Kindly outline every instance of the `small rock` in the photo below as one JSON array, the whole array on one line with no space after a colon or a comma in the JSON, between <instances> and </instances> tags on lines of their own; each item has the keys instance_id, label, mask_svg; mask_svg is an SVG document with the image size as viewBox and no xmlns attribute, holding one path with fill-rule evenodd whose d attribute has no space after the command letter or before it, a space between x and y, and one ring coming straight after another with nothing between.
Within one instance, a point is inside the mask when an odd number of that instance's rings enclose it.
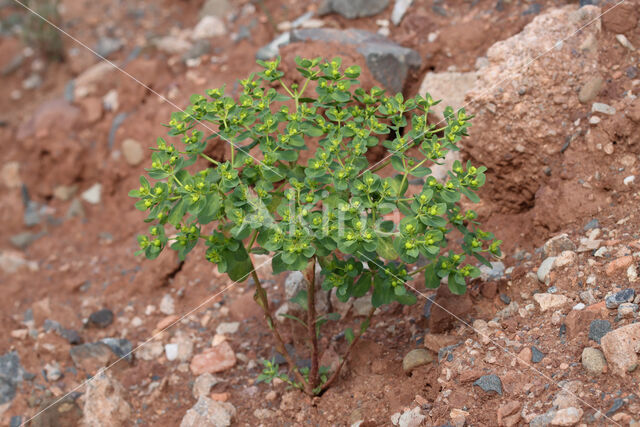
<instances>
[{"instance_id":1,"label":"small rock","mask_svg":"<svg viewBox=\"0 0 640 427\"><path fill-rule=\"evenodd\" d=\"M12 401L16 396L18 385L29 375L24 370L20 364L20 359L18 354L16 351L12 351L0 356L0 415L3 411L2 406Z\"/></svg>"},{"instance_id":2,"label":"small rock","mask_svg":"<svg viewBox=\"0 0 640 427\"><path fill-rule=\"evenodd\" d=\"M495 262L491 262L491 268L487 267L489 266L482 265L479 267L481 275L480 276L481 280L486 281L494 280L498 280L502 278L505 271L505 267L503 263L499 261Z\"/></svg>"},{"instance_id":3,"label":"small rock","mask_svg":"<svg viewBox=\"0 0 640 427\"><path fill-rule=\"evenodd\" d=\"M213 37L222 36L226 34L226 29L225 24L223 20L216 16L209 15L202 18L195 27L190 37L194 40L208 39Z\"/></svg>"},{"instance_id":4,"label":"small rock","mask_svg":"<svg viewBox=\"0 0 640 427\"><path fill-rule=\"evenodd\" d=\"M162 313L166 315L173 315L175 312L175 305L173 297L169 294L165 294L161 300L159 308Z\"/></svg>"},{"instance_id":5,"label":"small rock","mask_svg":"<svg viewBox=\"0 0 640 427\"><path fill-rule=\"evenodd\" d=\"M405 356L402 363L404 372L408 374L415 368L432 362L433 358L430 353L426 350L422 349L413 349Z\"/></svg>"},{"instance_id":6,"label":"small rock","mask_svg":"<svg viewBox=\"0 0 640 427\"><path fill-rule=\"evenodd\" d=\"M101 339L100 342L106 344L111 350L115 355L126 360L130 362L133 360L133 355L132 351L133 347L131 342L129 340L122 338L112 338L110 337Z\"/></svg>"},{"instance_id":7,"label":"small rock","mask_svg":"<svg viewBox=\"0 0 640 427\"><path fill-rule=\"evenodd\" d=\"M65 216L67 218L73 218L75 217L84 218L86 214L82 203L80 199L75 198L70 203Z\"/></svg>"},{"instance_id":8,"label":"small rock","mask_svg":"<svg viewBox=\"0 0 640 427\"><path fill-rule=\"evenodd\" d=\"M587 347L583 349L581 358L582 364L585 369L589 372L593 374L601 374L605 372L607 364L603 353L598 349L591 347Z\"/></svg>"},{"instance_id":9,"label":"small rock","mask_svg":"<svg viewBox=\"0 0 640 427\"><path fill-rule=\"evenodd\" d=\"M522 406L522 403L518 401L510 401L500 406L497 412L497 417L498 425L504 425L503 422L504 419L509 416L520 410Z\"/></svg>"},{"instance_id":10,"label":"small rock","mask_svg":"<svg viewBox=\"0 0 640 427\"><path fill-rule=\"evenodd\" d=\"M22 181L20 177L20 164L17 162L7 162L3 167L0 174L2 181L6 187L11 189L20 188L22 185Z\"/></svg>"},{"instance_id":11,"label":"small rock","mask_svg":"<svg viewBox=\"0 0 640 427\"><path fill-rule=\"evenodd\" d=\"M187 40L179 37L168 35L155 40L155 45L159 50L169 54L181 54L188 51L193 45Z\"/></svg>"},{"instance_id":12,"label":"small rock","mask_svg":"<svg viewBox=\"0 0 640 427\"><path fill-rule=\"evenodd\" d=\"M228 15L232 12L234 8L232 4L227 0L206 0L203 4L199 12L199 17L202 18L208 16L226 17Z\"/></svg>"},{"instance_id":13,"label":"small rock","mask_svg":"<svg viewBox=\"0 0 640 427\"><path fill-rule=\"evenodd\" d=\"M589 339L590 339L600 344L602 337L611 331L611 323L607 320L599 319L595 319L590 323L589 330Z\"/></svg>"},{"instance_id":14,"label":"small rock","mask_svg":"<svg viewBox=\"0 0 640 427\"><path fill-rule=\"evenodd\" d=\"M629 40L624 34L617 34L616 37L617 41L624 47L631 51L635 51L635 48Z\"/></svg>"},{"instance_id":15,"label":"small rock","mask_svg":"<svg viewBox=\"0 0 640 427\"><path fill-rule=\"evenodd\" d=\"M594 219L591 219L583 228L584 231L588 231L594 229L599 228L600 226L598 219Z\"/></svg>"},{"instance_id":16,"label":"small rock","mask_svg":"<svg viewBox=\"0 0 640 427\"><path fill-rule=\"evenodd\" d=\"M541 264L537 270L537 274L538 280L542 283L548 283L549 279L549 275L553 267L556 257L547 257Z\"/></svg>"},{"instance_id":17,"label":"small rock","mask_svg":"<svg viewBox=\"0 0 640 427\"><path fill-rule=\"evenodd\" d=\"M553 268L559 268L575 264L577 260L577 254L572 251L564 251L556 257L553 264Z\"/></svg>"},{"instance_id":18,"label":"small rock","mask_svg":"<svg viewBox=\"0 0 640 427\"><path fill-rule=\"evenodd\" d=\"M484 391L488 393L492 391L502 396L502 384L500 378L494 374L489 375L484 375L474 382L474 386L478 386Z\"/></svg>"},{"instance_id":19,"label":"small rock","mask_svg":"<svg viewBox=\"0 0 640 427\"><path fill-rule=\"evenodd\" d=\"M631 175L626 177L623 179L623 184L627 186L633 184L635 181L635 175Z\"/></svg>"},{"instance_id":20,"label":"small rock","mask_svg":"<svg viewBox=\"0 0 640 427\"><path fill-rule=\"evenodd\" d=\"M44 370L46 374L46 379L49 381L55 381L59 380L62 376L62 372L60 369L60 365L56 362L52 362L54 363L48 363L44 366Z\"/></svg>"},{"instance_id":21,"label":"small rock","mask_svg":"<svg viewBox=\"0 0 640 427\"><path fill-rule=\"evenodd\" d=\"M410 410L407 410L401 414L398 418L397 425L400 427L417 427L421 426L426 417L423 415L421 413L420 407L416 407Z\"/></svg>"},{"instance_id":22,"label":"small rock","mask_svg":"<svg viewBox=\"0 0 640 427\"><path fill-rule=\"evenodd\" d=\"M193 357L190 366L191 371L195 375L199 375L203 373L214 373L224 371L236 365L236 356L229 344L225 341L215 346L207 349L201 353Z\"/></svg>"},{"instance_id":23,"label":"small rock","mask_svg":"<svg viewBox=\"0 0 640 427\"><path fill-rule=\"evenodd\" d=\"M640 349L640 323L632 323L621 327L604 335L601 340L602 349L606 359L613 372L623 377L638 367L638 359L637 350Z\"/></svg>"},{"instance_id":24,"label":"small rock","mask_svg":"<svg viewBox=\"0 0 640 427\"><path fill-rule=\"evenodd\" d=\"M563 295L556 294L542 293L538 293L533 296L534 299L540 306L541 311L544 312L550 309L554 309L562 306L568 302L568 298Z\"/></svg>"},{"instance_id":25,"label":"small rock","mask_svg":"<svg viewBox=\"0 0 640 427\"><path fill-rule=\"evenodd\" d=\"M365 317L369 315L370 312L373 307L371 301L371 297L367 295L366 296L359 298L353 300L353 307L354 315L361 317Z\"/></svg>"},{"instance_id":26,"label":"small rock","mask_svg":"<svg viewBox=\"0 0 640 427\"><path fill-rule=\"evenodd\" d=\"M194 398L198 399L201 397L205 397L209 396L212 387L213 387L220 382L220 379L214 376L209 373L205 373L198 376L194 382L192 391Z\"/></svg>"},{"instance_id":27,"label":"small rock","mask_svg":"<svg viewBox=\"0 0 640 427\"><path fill-rule=\"evenodd\" d=\"M114 317L113 312L109 309L105 308L92 313L89 317L89 324L93 325L99 328L105 328L112 324Z\"/></svg>"},{"instance_id":28,"label":"small rock","mask_svg":"<svg viewBox=\"0 0 640 427\"><path fill-rule=\"evenodd\" d=\"M618 308L620 304L633 301L635 296L635 292L634 289L629 288L620 291L605 298L606 307L610 309Z\"/></svg>"},{"instance_id":29,"label":"small rock","mask_svg":"<svg viewBox=\"0 0 640 427\"><path fill-rule=\"evenodd\" d=\"M591 290L586 290L588 291L584 291L580 292L579 296L582 302L587 305L591 305L596 303L597 302Z\"/></svg>"},{"instance_id":30,"label":"small rock","mask_svg":"<svg viewBox=\"0 0 640 427\"><path fill-rule=\"evenodd\" d=\"M564 234L557 235L546 241L543 246L543 250L545 257L553 257L558 255L564 251L576 251L576 246L565 232Z\"/></svg>"},{"instance_id":31,"label":"small rock","mask_svg":"<svg viewBox=\"0 0 640 427\"><path fill-rule=\"evenodd\" d=\"M546 355L534 346L531 347L532 355L531 359L532 363L538 363L542 361Z\"/></svg>"},{"instance_id":32,"label":"small rock","mask_svg":"<svg viewBox=\"0 0 640 427\"><path fill-rule=\"evenodd\" d=\"M206 397L200 397L195 405L187 411L181 422L180 427L197 427L201 426L216 427L229 427L236 414L236 409L231 403L215 401Z\"/></svg>"},{"instance_id":33,"label":"small rock","mask_svg":"<svg viewBox=\"0 0 640 427\"><path fill-rule=\"evenodd\" d=\"M624 256L616 259L608 263L606 267L605 266L605 271L608 276L612 276L619 270L625 269L629 267L633 262L633 257L630 255Z\"/></svg>"},{"instance_id":34,"label":"small rock","mask_svg":"<svg viewBox=\"0 0 640 427\"><path fill-rule=\"evenodd\" d=\"M103 108L107 111L116 112L119 107L119 97L117 89L112 89L103 96L102 100L102 104Z\"/></svg>"},{"instance_id":35,"label":"small rock","mask_svg":"<svg viewBox=\"0 0 640 427\"><path fill-rule=\"evenodd\" d=\"M120 39L108 37L101 37L98 41L97 45L94 50L102 57L107 58L113 53L117 52L123 47L123 43Z\"/></svg>"},{"instance_id":36,"label":"small rock","mask_svg":"<svg viewBox=\"0 0 640 427\"><path fill-rule=\"evenodd\" d=\"M114 354L110 347L104 343L100 342L95 343L89 343L73 346L70 348L70 355L76 367L87 372L91 375L115 360Z\"/></svg>"},{"instance_id":37,"label":"small rock","mask_svg":"<svg viewBox=\"0 0 640 427\"><path fill-rule=\"evenodd\" d=\"M164 348L165 350L165 354L168 360L171 361L175 360L178 356L178 344L174 343L169 343L171 344L166 344Z\"/></svg>"},{"instance_id":38,"label":"small rock","mask_svg":"<svg viewBox=\"0 0 640 427\"><path fill-rule=\"evenodd\" d=\"M157 359L163 354L164 350L163 344L158 341L154 341L143 344L136 352L136 358L148 361Z\"/></svg>"},{"instance_id":39,"label":"small rock","mask_svg":"<svg viewBox=\"0 0 640 427\"><path fill-rule=\"evenodd\" d=\"M82 193L81 197L87 202L95 205L100 203L101 199L101 192L102 186L100 183L96 183L88 189Z\"/></svg>"},{"instance_id":40,"label":"small rock","mask_svg":"<svg viewBox=\"0 0 640 427\"><path fill-rule=\"evenodd\" d=\"M141 144L137 141L132 139L126 139L122 145L122 150L123 156L128 164L132 166L136 166L142 162L144 158L144 151Z\"/></svg>"},{"instance_id":41,"label":"small rock","mask_svg":"<svg viewBox=\"0 0 640 427\"><path fill-rule=\"evenodd\" d=\"M389 3L389 0L325 0L318 11L320 16L331 13L337 13L348 19L353 19L372 16L376 15L386 9Z\"/></svg>"},{"instance_id":42,"label":"small rock","mask_svg":"<svg viewBox=\"0 0 640 427\"><path fill-rule=\"evenodd\" d=\"M402 20L406 12L413 2L413 0L395 0L395 3L392 12L391 16L391 20L395 26L398 26Z\"/></svg>"},{"instance_id":43,"label":"small rock","mask_svg":"<svg viewBox=\"0 0 640 427\"><path fill-rule=\"evenodd\" d=\"M260 408L255 410L254 409L253 416L259 420L263 420L271 418L275 415L275 412L269 409L264 408Z\"/></svg>"},{"instance_id":44,"label":"small rock","mask_svg":"<svg viewBox=\"0 0 640 427\"><path fill-rule=\"evenodd\" d=\"M607 104L601 103L593 103L592 106L592 112L595 113L600 113L608 115L613 115L616 113L616 109L613 107Z\"/></svg>"},{"instance_id":45,"label":"small rock","mask_svg":"<svg viewBox=\"0 0 640 427\"><path fill-rule=\"evenodd\" d=\"M578 96L580 103L586 104L592 101L597 96L601 89L603 84L603 79L598 76L589 80L581 89Z\"/></svg>"},{"instance_id":46,"label":"small rock","mask_svg":"<svg viewBox=\"0 0 640 427\"><path fill-rule=\"evenodd\" d=\"M131 420L131 408L125 397L125 391L123 386L115 379L110 376L108 372L104 372L88 381L84 397L83 416L82 425L91 426L108 426L113 427L125 425Z\"/></svg>"},{"instance_id":47,"label":"small rock","mask_svg":"<svg viewBox=\"0 0 640 427\"><path fill-rule=\"evenodd\" d=\"M635 314L638 310L639 305L638 304L630 303L623 303L618 306L618 314L620 318L631 318L635 317Z\"/></svg>"},{"instance_id":48,"label":"small rock","mask_svg":"<svg viewBox=\"0 0 640 427\"><path fill-rule=\"evenodd\" d=\"M583 413L583 409L573 407L569 407L557 411L551 422L552 425L557 426L572 426L578 423L582 417Z\"/></svg>"},{"instance_id":49,"label":"small rock","mask_svg":"<svg viewBox=\"0 0 640 427\"><path fill-rule=\"evenodd\" d=\"M239 327L239 322L221 322L216 329L216 333L222 335L227 335L234 334L238 331Z\"/></svg>"}]
</instances>

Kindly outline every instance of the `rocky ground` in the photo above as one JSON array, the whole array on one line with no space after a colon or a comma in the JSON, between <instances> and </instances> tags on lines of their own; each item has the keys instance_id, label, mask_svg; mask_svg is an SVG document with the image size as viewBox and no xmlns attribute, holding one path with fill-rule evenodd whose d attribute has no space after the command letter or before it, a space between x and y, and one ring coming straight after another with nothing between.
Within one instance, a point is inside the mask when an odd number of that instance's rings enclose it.
<instances>
[{"instance_id":1,"label":"rocky ground","mask_svg":"<svg viewBox=\"0 0 640 427\"><path fill-rule=\"evenodd\" d=\"M49 61L40 50L25 46L20 32L29 25L25 10L11 0L0 1L0 71L4 89L0 98L0 138L4 142L0 175L0 290L0 424L17 426L29 420L29 425L360 425L505 425L640 425L640 326L638 322L640 243L637 181L640 148L639 2L628 0L608 12L614 3L504 0L446 1L208 1L59 2L59 22L66 31L119 66L125 75L69 39L63 39L65 62ZM136 185L151 146L172 111L187 104L189 95L226 84L235 93L235 80L255 70L254 59L280 54L290 70L295 56L340 56L363 67L363 86L381 85L410 95L427 92L455 107L465 106L476 117L460 156L490 168L479 214L505 243L505 257L471 284L465 297L423 290L418 281L419 303L412 307L390 306L382 309L352 355L340 381L320 398L310 399L280 383L256 383L261 360L277 356L254 299L251 281L225 288L231 283L207 264L198 250L183 264L168 253L153 262L132 257L143 222L126 193ZM297 274L271 276L265 267L258 270L278 311L295 310L287 300L301 284ZM329 324L321 336L324 365L334 365L347 344L339 329ZM356 324L368 310L367 299L335 306L348 323ZM305 344L294 340L295 326L285 319L282 326L296 363L305 363ZM222 160L228 153L224 143L213 143L209 155ZM85 385L84 381L106 366L111 368ZM376 162L384 153L372 152L369 161Z\"/></svg>"}]
</instances>

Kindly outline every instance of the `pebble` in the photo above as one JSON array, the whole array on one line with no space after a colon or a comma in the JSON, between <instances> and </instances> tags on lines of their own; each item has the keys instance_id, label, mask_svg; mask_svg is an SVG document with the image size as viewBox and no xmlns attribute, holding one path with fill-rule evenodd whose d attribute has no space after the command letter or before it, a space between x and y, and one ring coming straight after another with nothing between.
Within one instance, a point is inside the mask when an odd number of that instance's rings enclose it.
<instances>
[{"instance_id":1,"label":"pebble","mask_svg":"<svg viewBox=\"0 0 640 427\"><path fill-rule=\"evenodd\" d=\"M624 47L631 51L635 51L635 47L632 44L624 34L617 34L616 36L616 40Z\"/></svg>"},{"instance_id":2,"label":"pebble","mask_svg":"<svg viewBox=\"0 0 640 427\"><path fill-rule=\"evenodd\" d=\"M48 363L44 366L44 370L46 375L46 379L49 381L56 381L60 379L63 375L60 369L60 365L56 362L52 362L54 363Z\"/></svg>"},{"instance_id":3,"label":"pebble","mask_svg":"<svg viewBox=\"0 0 640 427\"><path fill-rule=\"evenodd\" d=\"M541 264L537 271L537 275L538 279L541 283L548 283L549 277L550 272L553 267L556 257L547 257Z\"/></svg>"},{"instance_id":4,"label":"pebble","mask_svg":"<svg viewBox=\"0 0 640 427\"><path fill-rule=\"evenodd\" d=\"M171 361L175 360L178 356L178 344L174 343L169 343L164 346L165 354L168 360Z\"/></svg>"},{"instance_id":5,"label":"pebble","mask_svg":"<svg viewBox=\"0 0 640 427\"><path fill-rule=\"evenodd\" d=\"M590 102L597 97L601 89L603 84L603 79L598 76L594 77L584 84L580 90L578 96L580 103L586 104Z\"/></svg>"},{"instance_id":6,"label":"pebble","mask_svg":"<svg viewBox=\"0 0 640 427\"><path fill-rule=\"evenodd\" d=\"M33 73L21 83L24 90L33 90L38 88L42 85L43 81L42 77L39 75L35 73Z\"/></svg>"},{"instance_id":7,"label":"pebble","mask_svg":"<svg viewBox=\"0 0 640 427\"><path fill-rule=\"evenodd\" d=\"M578 423L582 417L583 413L583 409L572 407L557 410L550 423L555 426L572 426Z\"/></svg>"},{"instance_id":8,"label":"pebble","mask_svg":"<svg viewBox=\"0 0 640 427\"><path fill-rule=\"evenodd\" d=\"M209 15L202 18L194 28L191 37L194 40L208 39L213 37L222 36L226 34L226 29L225 24L223 20L216 16Z\"/></svg>"},{"instance_id":9,"label":"pebble","mask_svg":"<svg viewBox=\"0 0 640 427\"><path fill-rule=\"evenodd\" d=\"M572 310L581 311L579 310L584 310L586 306L583 302L577 304L572 307Z\"/></svg>"},{"instance_id":10,"label":"pebble","mask_svg":"<svg viewBox=\"0 0 640 427\"><path fill-rule=\"evenodd\" d=\"M165 294L162 299L159 306L159 310L164 314L167 315L171 315L175 314L175 305L173 297L169 294Z\"/></svg>"},{"instance_id":11,"label":"pebble","mask_svg":"<svg viewBox=\"0 0 640 427\"><path fill-rule=\"evenodd\" d=\"M613 107L607 104L601 103L593 103L592 106L592 112L595 113L600 113L608 115L613 115L616 113L616 109Z\"/></svg>"},{"instance_id":12,"label":"pebble","mask_svg":"<svg viewBox=\"0 0 640 427\"><path fill-rule=\"evenodd\" d=\"M389 3L389 0L324 0L318 11L319 16L331 13L337 13L348 19L352 19L372 16L376 15L386 9Z\"/></svg>"},{"instance_id":13,"label":"pebble","mask_svg":"<svg viewBox=\"0 0 640 427\"><path fill-rule=\"evenodd\" d=\"M493 373L489 375L485 375L481 377L473 383L475 387L476 386L480 387L484 391L488 393L490 392L494 392L502 396L502 383L499 377Z\"/></svg>"},{"instance_id":14,"label":"pebble","mask_svg":"<svg viewBox=\"0 0 640 427\"><path fill-rule=\"evenodd\" d=\"M397 421L395 423L393 420L394 417L392 416L392 423L400 427L417 427L421 425L424 421L426 417L422 415L420 407L416 407L410 410L406 410L401 414L397 417Z\"/></svg>"},{"instance_id":15,"label":"pebble","mask_svg":"<svg viewBox=\"0 0 640 427\"><path fill-rule=\"evenodd\" d=\"M611 331L611 323L607 320L599 319L595 319L590 323L589 330L589 339L598 342L596 343L601 343L601 339L609 332Z\"/></svg>"},{"instance_id":16,"label":"pebble","mask_svg":"<svg viewBox=\"0 0 640 427\"><path fill-rule=\"evenodd\" d=\"M623 184L627 186L634 183L635 181L635 175L631 175L626 177L623 179Z\"/></svg>"},{"instance_id":17,"label":"pebble","mask_svg":"<svg viewBox=\"0 0 640 427\"><path fill-rule=\"evenodd\" d=\"M92 374L104 367L114 360L114 354L109 346L101 342L95 342L72 346L69 352L72 359L76 367Z\"/></svg>"},{"instance_id":18,"label":"pebble","mask_svg":"<svg viewBox=\"0 0 640 427\"><path fill-rule=\"evenodd\" d=\"M543 251L546 257L551 257L556 256L565 251L572 251L576 250L576 245L574 244L566 233L564 233L555 236L545 242L543 246Z\"/></svg>"},{"instance_id":19,"label":"pebble","mask_svg":"<svg viewBox=\"0 0 640 427\"><path fill-rule=\"evenodd\" d=\"M601 350L591 347L587 347L583 349L581 358L582 364L585 369L589 372L595 374L601 374L605 372L607 364L604 355Z\"/></svg>"},{"instance_id":20,"label":"pebble","mask_svg":"<svg viewBox=\"0 0 640 427\"><path fill-rule=\"evenodd\" d=\"M624 256L616 259L608 263L606 267L605 266L605 271L608 276L614 275L617 271L623 269L627 269L633 262L633 257L630 255Z\"/></svg>"},{"instance_id":21,"label":"pebble","mask_svg":"<svg viewBox=\"0 0 640 427\"><path fill-rule=\"evenodd\" d=\"M136 358L148 361L157 359L159 357L163 354L164 350L163 344L158 341L154 341L150 342L144 343L141 347L137 349L136 354Z\"/></svg>"},{"instance_id":22,"label":"pebble","mask_svg":"<svg viewBox=\"0 0 640 427\"><path fill-rule=\"evenodd\" d=\"M408 374L415 368L432 362L433 358L431 354L426 350L422 349L413 349L404 357L402 365L405 373Z\"/></svg>"},{"instance_id":23,"label":"pebble","mask_svg":"<svg viewBox=\"0 0 640 427\"><path fill-rule=\"evenodd\" d=\"M125 390L123 386L107 372L96 376L87 382L87 386L84 395L84 405L82 409L83 416L80 425L108 425L115 426L126 425L131 419L131 407L125 398Z\"/></svg>"},{"instance_id":24,"label":"pebble","mask_svg":"<svg viewBox=\"0 0 640 427\"><path fill-rule=\"evenodd\" d=\"M236 409L230 402L220 402L204 397L200 397L195 405L187 411L180 424L180 427L193 427L200 426L223 427L229 427L236 415Z\"/></svg>"},{"instance_id":25,"label":"pebble","mask_svg":"<svg viewBox=\"0 0 640 427\"><path fill-rule=\"evenodd\" d=\"M117 52L119 50L123 47L123 43L120 39L109 37L101 37L98 41L97 46L96 44L95 50L99 55L105 58L109 57L113 53Z\"/></svg>"},{"instance_id":26,"label":"pebble","mask_svg":"<svg viewBox=\"0 0 640 427\"><path fill-rule=\"evenodd\" d=\"M591 305L596 303L597 302L591 290L588 290L580 292L579 296L582 302L587 305Z\"/></svg>"},{"instance_id":27,"label":"pebble","mask_svg":"<svg viewBox=\"0 0 640 427\"><path fill-rule=\"evenodd\" d=\"M220 382L220 379L216 377L209 373L205 373L200 375L195 379L192 391L193 395L195 399L199 399L201 397L205 397L209 396L212 387L213 387Z\"/></svg>"},{"instance_id":28,"label":"pebble","mask_svg":"<svg viewBox=\"0 0 640 427\"><path fill-rule=\"evenodd\" d=\"M133 347L131 342L129 340L122 338L114 338L108 337L100 340L100 342L106 344L110 348L112 352L120 358L122 358L130 362L133 360L133 355L132 351Z\"/></svg>"},{"instance_id":29,"label":"pebble","mask_svg":"<svg viewBox=\"0 0 640 427\"><path fill-rule=\"evenodd\" d=\"M605 298L606 307L610 309L616 309L620 304L633 301L635 296L635 292L634 289L629 288L620 291L614 294L610 295Z\"/></svg>"},{"instance_id":30,"label":"pebble","mask_svg":"<svg viewBox=\"0 0 640 427\"><path fill-rule=\"evenodd\" d=\"M623 303L618 306L618 314L620 318L631 318L635 317L635 314L638 310L639 305L638 304L630 303Z\"/></svg>"},{"instance_id":31,"label":"pebble","mask_svg":"<svg viewBox=\"0 0 640 427\"><path fill-rule=\"evenodd\" d=\"M505 271L505 266L503 262L498 261L496 262L491 262L491 267L483 265L479 266L480 272L480 279L484 281L488 281L497 280L501 279L504 275Z\"/></svg>"},{"instance_id":32,"label":"pebble","mask_svg":"<svg viewBox=\"0 0 640 427\"><path fill-rule=\"evenodd\" d=\"M206 349L201 353L193 357L190 366L191 371L195 376L203 373L214 373L223 371L232 368L236 363L236 356L228 342L225 341L215 346Z\"/></svg>"},{"instance_id":33,"label":"pebble","mask_svg":"<svg viewBox=\"0 0 640 427\"><path fill-rule=\"evenodd\" d=\"M216 334L225 335L231 334L235 334L238 331L239 327L239 322L221 322L216 329Z\"/></svg>"},{"instance_id":34,"label":"pebble","mask_svg":"<svg viewBox=\"0 0 640 427\"><path fill-rule=\"evenodd\" d=\"M102 186L100 183L96 183L88 189L82 193L81 197L86 201L91 204L99 204L101 200L101 192Z\"/></svg>"},{"instance_id":35,"label":"pebble","mask_svg":"<svg viewBox=\"0 0 640 427\"><path fill-rule=\"evenodd\" d=\"M568 265L574 265L577 260L577 255L575 252L566 250L561 253L561 254L557 256L553 263L553 268L559 268L564 267Z\"/></svg>"},{"instance_id":36,"label":"pebble","mask_svg":"<svg viewBox=\"0 0 640 427\"><path fill-rule=\"evenodd\" d=\"M566 296L557 294L542 293L538 293L533 296L534 299L540 306L541 311L544 312L550 309L554 309L562 306L570 300Z\"/></svg>"},{"instance_id":37,"label":"pebble","mask_svg":"<svg viewBox=\"0 0 640 427\"><path fill-rule=\"evenodd\" d=\"M638 356L636 351L640 346L640 323L632 323L610 332L603 336L601 342L602 349L606 359L613 372L624 377L627 373L636 369L638 365Z\"/></svg>"},{"instance_id":38,"label":"pebble","mask_svg":"<svg viewBox=\"0 0 640 427\"><path fill-rule=\"evenodd\" d=\"M132 139L126 139L122 144L122 150L123 156L128 164L132 166L137 166L143 161L144 157L144 151L141 144L137 141Z\"/></svg>"},{"instance_id":39,"label":"pebble","mask_svg":"<svg viewBox=\"0 0 640 427\"><path fill-rule=\"evenodd\" d=\"M534 346L531 347L532 354L531 359L532 363L538 363L542 361L546 355Z\"/></svg>"},{"instance_id":40,"label":"pebble","mask_svg":"<svg viewBox=\"0 0 640 427\"><path fill-rule=\"evenodd\" d=\"M391 16L391 20L395 26L398 26L401 22L404 16L408 9L412 4L414 0L395 0L395 3L392 12Z\"/></svg>"},{"instance_id":41,"label":"pebble","mask_svg":"<svg viewBox=\"0 0 640 427\"><path fill-rule=\"evenodd\" d=\"M114 317L113 312L109 309L105 308L92 313L89 317L89 323L99 328L105 328L112 324Z\"/></svg>"}]
</instances>

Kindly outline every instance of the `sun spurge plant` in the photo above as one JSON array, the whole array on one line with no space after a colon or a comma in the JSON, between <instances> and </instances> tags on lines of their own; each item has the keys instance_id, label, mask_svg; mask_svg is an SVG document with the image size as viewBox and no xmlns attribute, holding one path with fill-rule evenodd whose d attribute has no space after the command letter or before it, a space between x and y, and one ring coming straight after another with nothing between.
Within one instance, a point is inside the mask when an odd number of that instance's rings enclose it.
<instances>
[{"instance_id":1,"label":"sun spurge plant","mask_svg":"<svg viewBox=\"0 0 640 427\"><path fill-rule=\"evenodd\" d=\"M261 380L281 378L310 394L320 394L336 380L339 368L330 375L319 365L318 332L321 324L341 317L335 313L316 314L315 302L317 287L335 293L340 302L369 295L373 309L355 332L349 327L344 332L348 345L343 361L368 326L375 308L389 303L412 304L417 302L409 284L423 272L426 288L437 288L443 280L454 294L464 294L467 280L480 274L471 261L487 264L487 255L500 255L499 241L479 228L474 210L463 210L459 203L462 195L476 203L479 199L475 191L484 184L486 168L455 162L445 182L437 182L428 166L441 161L467 133L470 117L462 110L445 109L443 126L427 123L428 110L437 103L428 95L404 100L402 94L389 96L377 86L368 91L358 85L359 66L343 68L339 57L329 61L297 58L297 83L286 83L278 61L258 63L263 70L240 82L241 93L235 98L225 95L225 88L207 90L206 95L193 95L186 111L173 113L168 128L169 141L159 137L148 173L153 183L141 176L141 187L131 193L139 210L148 211L149 233L138 238L142 253L152 260L166 247L176 250L182 260L200 241L206 245L206 259L236 282L252 276L255 283L255 300L263 309L278 350L287 360L291 376L280 373L278 366L266 360ZM273 272L303 271L309 287L294 298L306 311L306 319L294 318L306 326L311 358L311 368L298 369L286 351L266 293L254 269L250 253L270 255ZM230 155L227 161L216 161L205 153L209 140L220 138L230 143ZM387 149L388 159L371 166L364 154L379 143ZM399 223L386 219L393 211L402 214ZM410 191L409 182L423 181L416 191ZM315 281L317 267L323 278L321 285ZM411 267L420 259L420 268ZM386 176L375 173L384 169Z\"/></svg>"}]
</instances>

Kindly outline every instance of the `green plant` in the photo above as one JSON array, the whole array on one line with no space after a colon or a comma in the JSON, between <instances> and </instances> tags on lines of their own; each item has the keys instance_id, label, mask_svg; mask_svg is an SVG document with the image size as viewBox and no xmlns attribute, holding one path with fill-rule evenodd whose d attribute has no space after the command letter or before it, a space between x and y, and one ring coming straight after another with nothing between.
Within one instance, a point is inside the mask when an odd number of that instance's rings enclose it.
<instances>
[{"instance_id":1,"label":"green plant","mask_svg":"<svg viewBox=\"0 0 640 427\"><path fill-rule=\"evenodd\" d=\"M52 60L61 61L65 59L64 45L60 31L49 23L50 22L59 27L62 25L62 19L58 10L59 0L30 0L27 6L37 14L29 12L25 16L22 33L23 39L26 44L40 51Z\"/></svg>"},{"instance_id":2,"label":"green plant","mask_svg":"<svg viewBox=\"0 0 640 427\"><path fill-rule=\"evenodd\" d=\"M500 255L499 242L490 234L479 229L474 210L463 211L458 202L462 195L477 203L475 191L485 183L485 168L456 162L444 185L432 177L428 166L443 159L448 150L457 150L456 144L466 133L470 119L463 110L445 109L445 125L439 128L427 122L428 109L437 103L428 95L405 100L401 94L388 97L378 87L366 92L356 80L361 70L355 65L342 70L339 57L329 62L296 58L301 84L286 84L278 61L258 63L263 70L240 82L242 92L237 100L224 95L224 88L208 90L206 96L193 95L185 112L174 112L168 125L170 137L181 137L184 149L159 138L148 174L156 181L153 185L143 176L140 188L129 193L138 199L137 208L149 212L149 236L139 236L140 252L153 259L167 246L177 251L182 260L202 240L206 246L206 258L236 282L252 276L256 287L254 299L262 308L279 352L286 358L293 378L281 374L277 365L267 361L261 380L280 378L311 395L322 393L333 383L355 343L368 328L375 308L389 303L413 304L417 298L405 286L423 271L427 288L437 288L445 278L453 294L465 293L466 279L478 276L479 270L467 262L468 256L488 265L485 254ZM306 319L289 316L306 327L312 365L309 370L297 369L284 346L265 291L255 270L249 253L270 254L273 272L303 271L309 286L293 299L306 311ZM355 332L349 327L344 332L349 345L339 367L328 377L318 362L318 329L327 320L339 320L339 314L330 313L319 316L316 312L316 264L324 277L321 286L342 301L365 296L371 291L372 310ZM204 154L207 143L212 137L195 128L202 122L215 127L220 137L231 142L230 159L221 163ZM381 142L392 156L371 171L364 153ZM410 177L426 177L423 187L413 195L408 193ZM384 178L375 173L391 163L396 176ZM405 216L396 224L384 217L397 210ZM188 172L199 159L209 162L203 170ZM458 251L446 248L455 231ZM314 148L308 161L300 161L302 151ZM409 265L423 258L424 266L411 270Z\"/></svg>"}]
</instances>

